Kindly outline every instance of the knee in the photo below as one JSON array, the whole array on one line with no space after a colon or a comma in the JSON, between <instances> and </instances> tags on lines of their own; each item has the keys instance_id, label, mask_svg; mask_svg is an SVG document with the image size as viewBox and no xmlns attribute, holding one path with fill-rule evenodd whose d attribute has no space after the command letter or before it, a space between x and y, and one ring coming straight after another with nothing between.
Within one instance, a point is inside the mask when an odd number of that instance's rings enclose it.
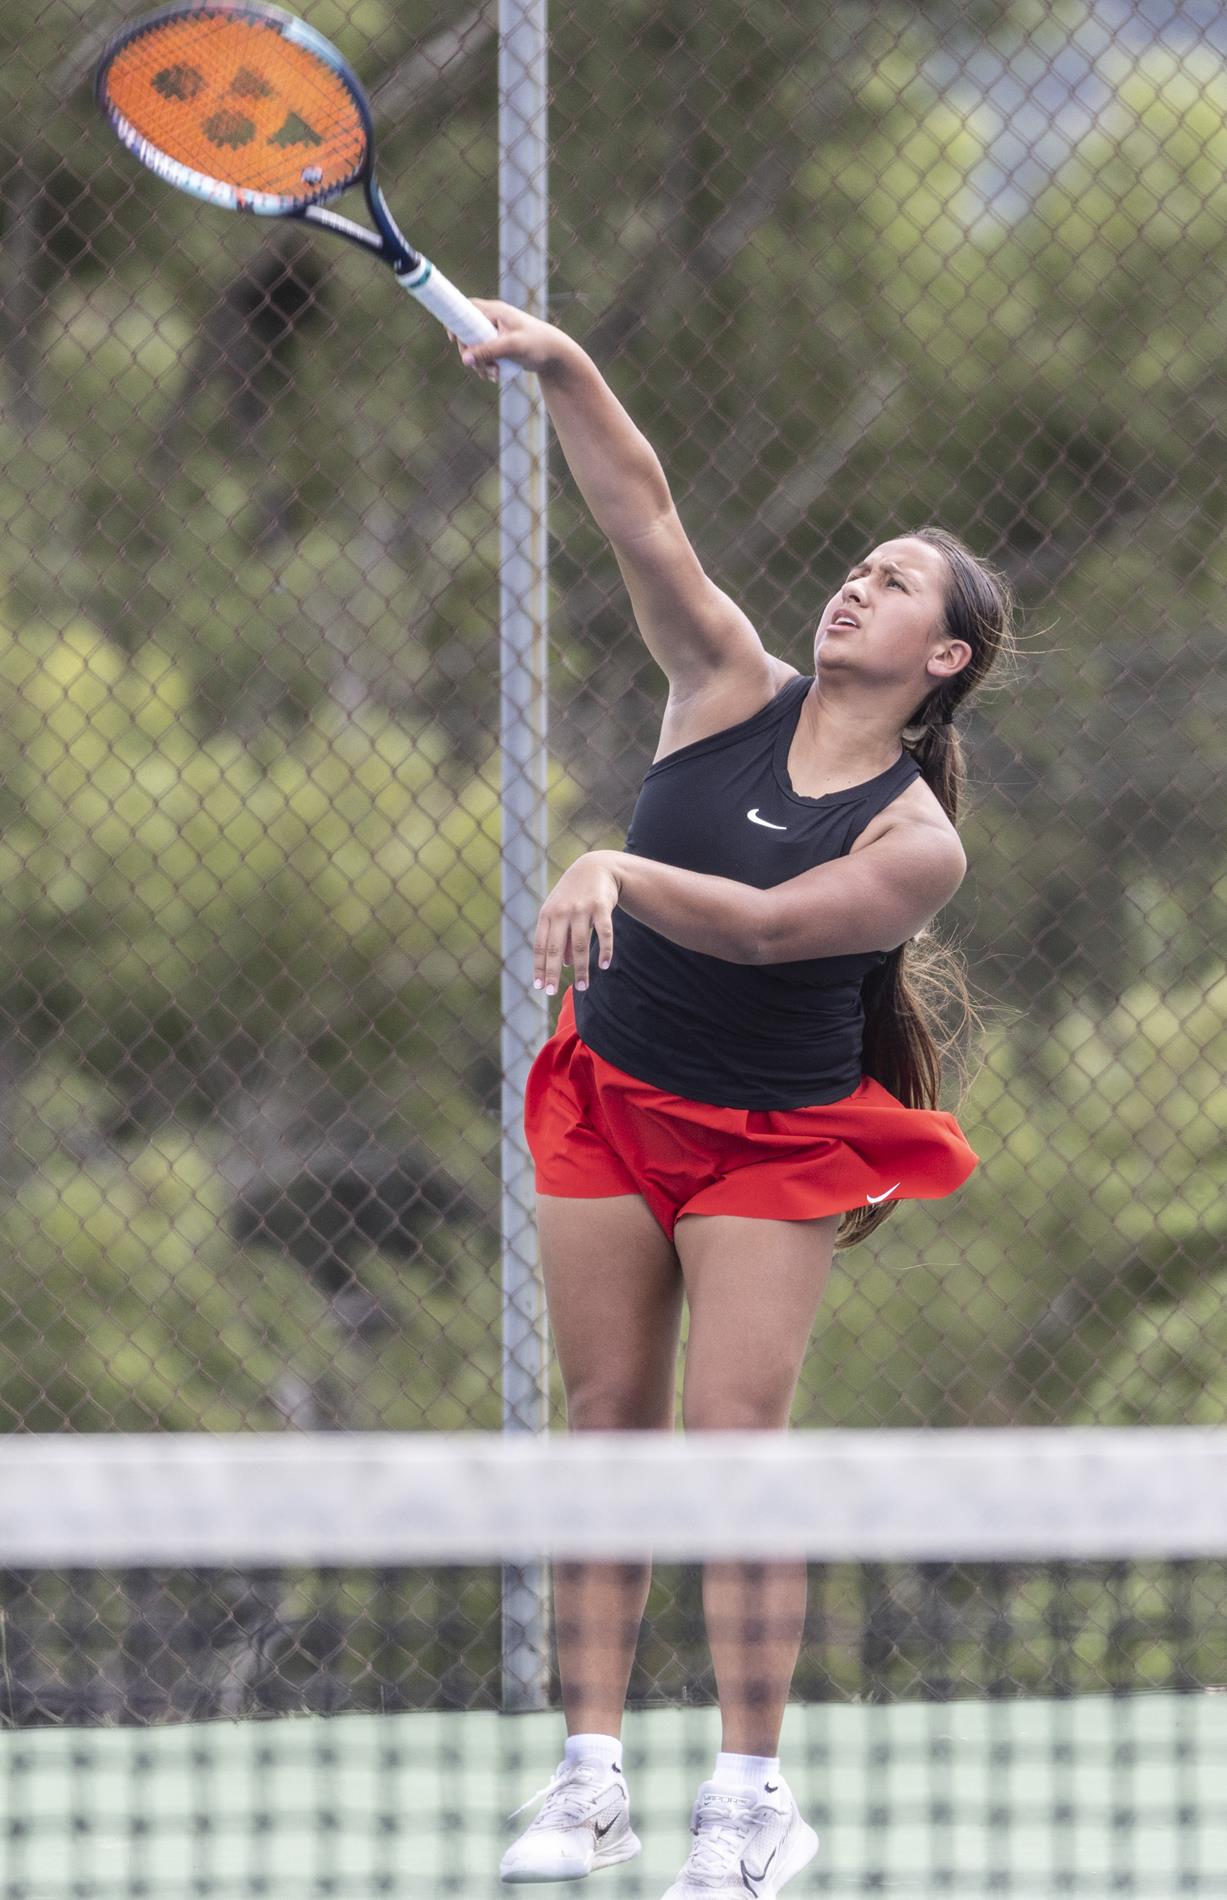
<instances>
[{"instance_id":1,"label":"knee","mask_svg":"<svg viewBox=\"0 0 1227 1900\"><path fill-rule=\"evenodd\" d=\"M600 1431L671 1431L673 1427L673 1406L671 1393L667 1406L660 1398L631 1389L594 1385L568 1392L566 1405L568 1429L573 1432Z\"/></svg>"},{"instance_id":2,"label":"knee","mask_svg":"<svg viewBox=\"0 0 1227 1900\"><path fill-rule=\"evenodd\" d=\"M773 1394L716 1391L711 1393L687 1394L683 1402L683 1426L688 1431L779 1431L787 1429L791 1404L791 1394L783 1398Z\"/></svg>"}]
</instances>

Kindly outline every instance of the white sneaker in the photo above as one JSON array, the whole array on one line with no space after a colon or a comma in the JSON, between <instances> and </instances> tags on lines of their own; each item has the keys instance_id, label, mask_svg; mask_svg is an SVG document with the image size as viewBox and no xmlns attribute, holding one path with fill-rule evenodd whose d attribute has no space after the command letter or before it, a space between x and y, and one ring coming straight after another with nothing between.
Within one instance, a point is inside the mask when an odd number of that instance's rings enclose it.
<instances>
[{"instance_id":1,"label":"white sneaker","mask_svg":"<svg viewBox=\"0 0 1227 1900\"><path fill-rule=\"evenodd\" d=\"M608 1766L594 1761L562 1762L547 1789L529 1798L516 1813L544 1794L544 1806L523 1834L507 1849L500 1866L500 1878L507 1883L559 1881L582 1878L595 1869L628 1860L641 1852L641 1843L630 1828L628 1794L619 1763Z\"/></svg>"},{"instance_id":2,"label":"white sneaker","mask_svg":"<svg viewBox=\"0 0 1227 1900\"><path fill-rule=\"evenodd\" d=\"M815 1856L819 1839L801 1817L790 1790L781 1778L780 1783L759 1794L728 1791L710 1782L702 1784L693 1809L691 1827L695 1838L688 1862L662 1900L773 1900L787 1881Z\"/></svg>"}]
</instances>

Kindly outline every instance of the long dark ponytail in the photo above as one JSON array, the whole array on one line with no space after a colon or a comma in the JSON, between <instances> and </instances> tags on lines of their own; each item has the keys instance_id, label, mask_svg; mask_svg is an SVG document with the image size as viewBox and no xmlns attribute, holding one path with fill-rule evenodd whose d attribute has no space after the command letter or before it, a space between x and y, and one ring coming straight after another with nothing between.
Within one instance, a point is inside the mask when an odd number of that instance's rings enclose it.
<instances>
[{"instance_id":1,"label":"long dark ponytail","mask_svg":"<svg viewBox=\"0 0 1227 1900\"><path fill-rule=\"evenodd\" d=\"M898 948L867 978L862 991L865 1014L863 1069L908 1107L938 1108L945 1065L951 1060L958 1072L960 1097L966 1086L966 1045L979 1020L967 986L963 959L952 946L932 936L930 926ZM961 671L935 689L915 709L901 739L953 824L967 783L962 742L953 718L1002 654L1014 656L1013 597L1005 580L944 529L928 527L907 534L939 550L947 564L945 631L971 647L971 659ZM853 1211L841 1219L836 1245L844 1249L867 1237L893 1210L893 1202Z\"/></svg>"}]
</instances>

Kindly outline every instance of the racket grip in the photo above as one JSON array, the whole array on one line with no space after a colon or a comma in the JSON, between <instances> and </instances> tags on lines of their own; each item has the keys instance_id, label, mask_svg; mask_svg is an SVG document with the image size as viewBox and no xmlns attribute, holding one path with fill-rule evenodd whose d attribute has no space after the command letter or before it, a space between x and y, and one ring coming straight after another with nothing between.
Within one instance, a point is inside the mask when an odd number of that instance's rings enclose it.
<instances>
[{"instance_id":1,"label":"racket grip","mask_svg":"<svg viewBox=\"0 0 1227 1900\"><path fill-rule=\"evenodd\" d=\"M495 327L456 286L423 257L413 269L395 273L397 282L463 343L472 344L485 342L497 334ZM498 365L500 378L519 372L519 365L505 361Z\"/></svg>"}]
</instances>

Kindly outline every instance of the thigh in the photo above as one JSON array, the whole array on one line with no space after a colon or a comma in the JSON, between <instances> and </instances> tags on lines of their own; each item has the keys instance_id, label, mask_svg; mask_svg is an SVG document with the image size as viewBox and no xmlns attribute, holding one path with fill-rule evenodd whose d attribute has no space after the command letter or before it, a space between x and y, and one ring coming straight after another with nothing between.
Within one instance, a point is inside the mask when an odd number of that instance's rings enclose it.
<instances>
[{"instance_id":1,"label":"thigh","mask_svg":"<svg viewBox=\"0 0 1227 1900\"><path fill-rule=\"evenodd\" d=\"M674 1239L681 1262L690 1314L683 1402L683 1418L689 1429L782 1429L787 1425L792 1400L832 1261L839 1214L798 1222L723 1216L684 1215L677 1223Z\"/></svg>"},{"instance_id":2,"label":"thigh","mask_svg":"<svg viewBox=\"0 0 1227 1900\"><path fill-rule=\"evenodd\" d=\"M567 1399L571 1429L671 1429L683 1289L678 1254L642 1198L628 1195L589 1199L543 1196L538 1197L538 1227L551 1332Z\"/></svg>"}]
</instances>

